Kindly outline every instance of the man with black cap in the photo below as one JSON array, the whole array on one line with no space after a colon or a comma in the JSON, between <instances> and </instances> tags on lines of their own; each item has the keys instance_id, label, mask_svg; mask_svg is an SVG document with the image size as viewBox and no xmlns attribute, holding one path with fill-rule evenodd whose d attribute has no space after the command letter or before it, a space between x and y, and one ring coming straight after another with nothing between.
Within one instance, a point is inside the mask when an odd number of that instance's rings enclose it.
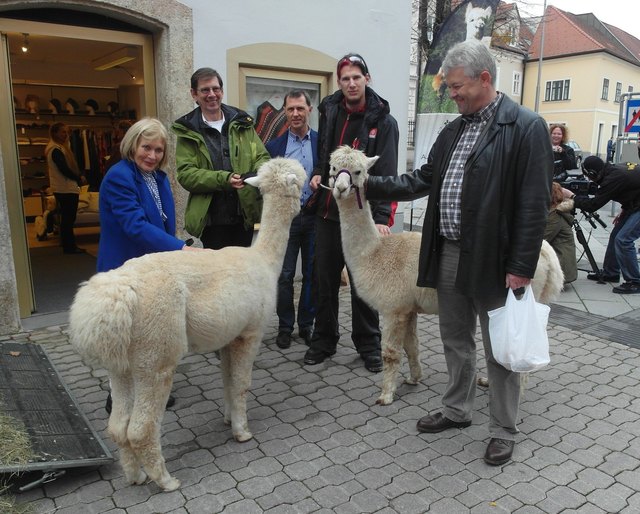
<instances>
[{"instance_id":1,"label":"man with black cap","mask_svg":"<svg viewBox=\"0 0 640 514\"><path fill-rule=\"evenodd\" d=\"M571 190L563 189L564 196L573 199L575 207L590 212L595 212L610 201L620 202L622 209L620 214L615 218L606 251L602 270L598 273L589 274L587 279L619 282L621 272L625 282L613 288L613 292L620 294L640 294L640 270L637 259L635 242L640 236L640 166L634 163L624 163L616 164L604 163L599 157L589 156L583 162L582 169L585 176L597 184L598 188L594 197L584 196L576 196Z\"/></svg>"}]
</instances>

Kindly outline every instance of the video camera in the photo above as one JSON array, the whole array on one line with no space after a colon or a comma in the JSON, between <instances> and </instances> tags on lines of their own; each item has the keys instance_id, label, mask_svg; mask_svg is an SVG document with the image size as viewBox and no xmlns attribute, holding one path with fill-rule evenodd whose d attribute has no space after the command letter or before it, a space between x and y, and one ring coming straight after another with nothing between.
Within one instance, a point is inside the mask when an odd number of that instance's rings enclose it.
<instances>
[{"instance_id":1,"label":"video camera","mask_svg":"<svg viewBox=\"0 0 640 514\"><path fill-rule=\"evenodd\" d=\"M561 186L571 191L578 196L582 196L586 195L593 196L597 193L598 186L596 183L589 180L582 174L579 169L567 171L567 177L560 181L558 181Z\"/></svg>"},{"instance_id":2,"label":"video camera","mask_svg":"<svg viewBox=\"0 0 640 514\"><path fill-rule=\"evenodd\" d=\"M593 196L597 193L598 185L594 182L592 182L585 178L576 178L568 177L564 182L560 182L561 186L573 192L575 195L580 196L588 195Z\"/></svg>"}]
</instances>

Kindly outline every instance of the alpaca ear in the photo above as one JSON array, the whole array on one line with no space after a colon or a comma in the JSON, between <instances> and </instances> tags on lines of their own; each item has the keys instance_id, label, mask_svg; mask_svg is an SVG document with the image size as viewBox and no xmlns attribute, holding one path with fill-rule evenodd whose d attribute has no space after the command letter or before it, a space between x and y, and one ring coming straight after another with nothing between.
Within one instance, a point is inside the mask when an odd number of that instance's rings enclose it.
<instances>
[{"instance_id":1,"label":"alpaca ear","mask_svg":"<svg viewBox=\"0 0 640 514\"><path fill-rule=\"evenodd\" d=\"M365 169L369 170L376 162L379 158L379 156L375 156L373 157L367 158L367 168Z\"/></svg>"},{"instance_id":2,"label":"alpaca ear","mask_svg":"<svg viewBox=\"0 0 640 514\"><path fill-rule=\"evenodd\" d=\"M260 180L259 176L255 175L257 176L252 176L245 179L244 178L244 183L248 184L257 188L260 186Z\"/></svg>"},{"instance_id":3,"label":"alpaca ear","mask_svg":"<svg viewBox=\"0 0 640 514\"><path fill-rule=\"evenodd\" d=\"M292 173L288 173L286 177L287 185L290 186L296 184L298 178L296 174Z\"/></svg>"}]
</instances>

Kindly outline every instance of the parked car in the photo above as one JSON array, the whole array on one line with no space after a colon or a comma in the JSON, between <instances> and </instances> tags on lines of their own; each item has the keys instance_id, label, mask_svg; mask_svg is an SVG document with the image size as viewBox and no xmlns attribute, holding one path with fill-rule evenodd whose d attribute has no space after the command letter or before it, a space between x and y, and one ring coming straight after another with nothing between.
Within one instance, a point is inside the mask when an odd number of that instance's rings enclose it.
<instances>
[{"instance_id":1,"label":"parked car","mask_svg":"<svg viewBox=\"0 0 640 514\"><path fill-rule=\"evenodd\" d=\"M580 169L583 158L583 153L581 148L578 143L574 140L569 140L566 144L574 150L576 161L577 167Z\"/></svg>"}]
</instances>

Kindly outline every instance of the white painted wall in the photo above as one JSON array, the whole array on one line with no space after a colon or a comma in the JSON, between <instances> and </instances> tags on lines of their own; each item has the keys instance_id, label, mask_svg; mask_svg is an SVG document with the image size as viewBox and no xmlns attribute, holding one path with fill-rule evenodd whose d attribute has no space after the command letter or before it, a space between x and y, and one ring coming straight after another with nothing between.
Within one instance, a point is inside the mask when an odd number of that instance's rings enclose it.
<instances>
[{"instance_id":1,"label":"white painted wall","mask_svg":"<svg viewBox=\"0 0 640 514\"><path fill-rule=\"evenodd\" d=\"M400 133L399 156L399 173L405 170L407 138L407 114L409 83L411 0L349 0L333 0L311 1L307 0L268 2L261 0L246 0L231 2L224 0L182 0L193 12L194 48L194 69L205 66L216 68L226 81L226 49L257 43L284 43L302 45L325 53L338 59L348 52L359 52L365 59L370 69L373 89L390 103L392 113L398 122ZM185 77L185 94L189 95L188 88L189 77Z\"/></svg>"}]
</instances>

